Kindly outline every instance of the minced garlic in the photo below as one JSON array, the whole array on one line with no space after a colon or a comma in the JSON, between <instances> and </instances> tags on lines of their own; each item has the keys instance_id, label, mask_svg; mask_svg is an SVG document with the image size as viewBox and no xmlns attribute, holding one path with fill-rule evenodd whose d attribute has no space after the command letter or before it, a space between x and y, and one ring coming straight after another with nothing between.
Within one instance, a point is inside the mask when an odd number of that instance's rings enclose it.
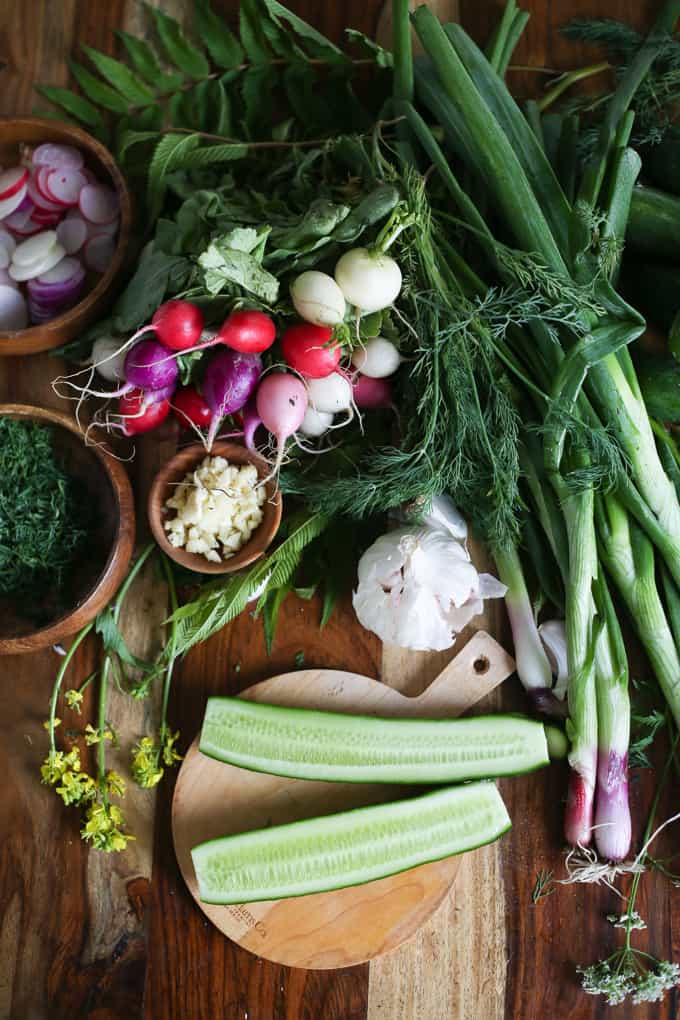
<instances>
[{"instance_id":1,"label":"minced garlic","mask_svg":"<svg viewBox=\"0 0 680 1020\"><path fill-rule=\"evenodd\" d=\"M170 544L177 548L185 548L188 552L200 554L212 562L220 562L234 556L248 541L263 519L262 505L266 498L265 486L257 486L258 474L254 465L235 466L220 456L206 456L198 468L187 474L174 493L165 503L165 508L177 511L176 515L164 523Z\"/></svg>"}]
</instances>

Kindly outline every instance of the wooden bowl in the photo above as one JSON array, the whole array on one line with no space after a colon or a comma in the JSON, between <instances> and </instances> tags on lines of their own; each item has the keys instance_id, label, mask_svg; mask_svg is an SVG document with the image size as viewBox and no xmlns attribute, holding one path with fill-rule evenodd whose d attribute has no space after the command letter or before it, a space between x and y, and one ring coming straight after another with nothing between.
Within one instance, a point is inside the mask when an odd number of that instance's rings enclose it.
<instances>
[{"instance_id":1,"label":"wooden bowl","mask_svg":"<svg viewBox=\"0 0 680 1020\"><path fill-rule=\"evenodd\" d=\"M33 354L56 348L73 339L101 314L109 298L123 264L131 230L131 200L123 177L113 157L105 147L80 128L48 119L29 117L0 117L0 165L12 165L17 162L18 148L22 143L33 145L50 142L74 145L83 152L86 164L101 181L112 186L118 194L120 205L120 225L117 245L108 269L77 305L47 323L29 327L20 331L0 331L0 356Z\"/></svg>"},{"instance_id":2,"label":"wooden bowl","mask_svg":"<svg viewBox=\"0 0 680 1020\"><path fill-rule=\"evenodd\" d=\"M270 480L266 486L268 498L263 505L264 518L247 543L232 557L219 563L209 561L202 555L171 546L164 529L164 523L175 513L165 509L165 503L172 494L177 484L206 457L206 449L198 443L184 448L168 461L155 477L150 490L148 504L148 514L150 526L155 539L166 555L185 568L199 573L220 574L237 571L257 560L265 551L277 533L282 515L282 498L274 480ZM240 444L226 441L217 441L213 444L212 455L223 457L232 464L241 465L253 464L257 469L259 478L264 480L270 472L270 467L265 461Z\"/></svg>"},{"instance_id":3,"label":"wooden bowl","mask_svg":"<svg viewBox=\"0 0 680 1020\"><path fill-rule=\"evenodd\" d=\"M30 420L54 426L54 445L63 461L66 472L75 479L81 492L85 492L95 508L96 529L88 537L86 552L77 563L69 582L69 600L74 608L36 630L34 621L24 618L8 597L0 597L0 654L14 654L34 651L50 646L75 633L96 616L110 601L127 573L134 546L135 526L133 493L128 477L121 463L99 446L86 446L78 426L69 416L53 410L18 404L0 404L0 414L21 420Z\"/></svg>"}]
</instances>

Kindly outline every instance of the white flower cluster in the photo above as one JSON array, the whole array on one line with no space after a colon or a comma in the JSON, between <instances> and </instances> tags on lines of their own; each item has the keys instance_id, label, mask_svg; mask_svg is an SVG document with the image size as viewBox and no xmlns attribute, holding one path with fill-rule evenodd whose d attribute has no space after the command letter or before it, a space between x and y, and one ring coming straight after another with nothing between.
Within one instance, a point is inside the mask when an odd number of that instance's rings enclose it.
<instances>
[{"instance_id":1,"label":"white flower cluster","mask_svg":"<svg viewBox=\"0 0 680 1020\"><path fill-rule=\"evenodd\" d=\"M592 995L604 995L609 1005L618 1005L629 996L634 1004L659 1001L663 999L665 992L680 984L680 965L666 961L651 960L648 964L646 956L643 961L635 949L620 951L609 959L580 970L583 990ZM637 967L632 958L634 954L638 957Z\"/></svg>"},{"instance_id":2,"label":"white flower cluster","mask_svg":"<svg viewBox=\"0 0 680 1020\"><path fill-rule=\"evenodd\" d=\"M164 504L167 509L178 512L164 524L170 543L177 548L185 548L188 552L202 554L210 562L220 562L233 556L244 546L263 519L262 505L266 498L265 486L257 486L258 476L254 465L233 466L224 458L207 456L196 470L187 474L174 493Z\"/></svg>"}]
</instances>

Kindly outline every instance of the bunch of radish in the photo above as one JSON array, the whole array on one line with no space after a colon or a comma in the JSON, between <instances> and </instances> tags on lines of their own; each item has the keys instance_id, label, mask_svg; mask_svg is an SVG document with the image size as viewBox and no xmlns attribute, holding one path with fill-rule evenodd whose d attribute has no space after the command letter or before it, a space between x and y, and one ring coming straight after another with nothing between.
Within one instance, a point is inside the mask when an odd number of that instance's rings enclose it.
<instances>
[{"instance_id":1,"label":"bunch of radish","mask_svg":"<svg viewBox=\"0 0 680 1020\"><path fill-rule=\"evenodd\" d=\"M25 329L30 323L39 324L49 321L79 301L86 282L86 271L104 273L114 253L119 225L119 204L117 195L112 189L100 183L85 164L83 154L74 146L45 143L26 155L24 163L0 172L0 331Z\"/></svg>"}]
</instances>

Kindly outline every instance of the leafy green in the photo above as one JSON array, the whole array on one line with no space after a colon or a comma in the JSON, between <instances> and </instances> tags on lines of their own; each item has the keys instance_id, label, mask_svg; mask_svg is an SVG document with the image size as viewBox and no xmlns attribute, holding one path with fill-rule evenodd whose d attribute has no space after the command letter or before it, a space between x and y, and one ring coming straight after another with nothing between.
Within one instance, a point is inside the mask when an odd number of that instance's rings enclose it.
<instances>
[{"instance_id":1,"label":"leafy green","mask_svg":"<svg viewBox=\"0 0 680 1020\"><path fill-rule=\"evenodd\" d=\"M278 280L262 266L263 243L269 232L269 227L263 227L258 230L239 228L211 242L207 249L199 257L198 262L203 270L205 287L209 294L214 295L219 293L230 283L254 295L270 305L274 304L278 298L279 285Z\"/></svg>"},{"instance_id":2,"label":"leafy green","mask_svg":"<svg viewBox=\"0 0 680 1020\"><path fill-rule=\"evenodd\" d=\"M221 68L231 68L240 65L244 58L244 51L238 40L219 17L212 10L209 0L196 0L195 6L196 28L213 61Z\"/></svg>"},{"instance_id":3,"label":"leafy green","mask_svg":"<svg viewBox=\"0 0 680 1020\"><path fill-rule=\"evenodd\" d=\"M91 518L88 502L77 485L62 468L53 445L52 428L33 422L23 422L3 415L0 419L0 595L8 596L16 612L42 619L50 619L67 606L69 580L86 544Z\"/></svg>"},{"instance_id":4,"label":"leafy green","mask_svg":"<svg viewBox=\"0 0 680 1020\"><path fill-rule=\"evenodd\" d=\"M207 76L210 70L209 62L202 51L187 38L178 22L157 8L149 6L150 11L155 21L157 32L169 59L183 72L193 78L203 78Z\"/></svg>"},{"instance_id":5,"label":"leafy green","mask_svg":"<svg viewBox=\"0 0 680 1020\"><path fill-rule=\"evenodd\" d=\"M113 324L116 331L123 333L133 330L148 321L155 310L162 302L172 283L177 287L179 281L186 279L188 264L186 259L180 256L170 255L163 252L150 250L140 260L134 275L115 306Z\"/></svg>"}]
</instances>

